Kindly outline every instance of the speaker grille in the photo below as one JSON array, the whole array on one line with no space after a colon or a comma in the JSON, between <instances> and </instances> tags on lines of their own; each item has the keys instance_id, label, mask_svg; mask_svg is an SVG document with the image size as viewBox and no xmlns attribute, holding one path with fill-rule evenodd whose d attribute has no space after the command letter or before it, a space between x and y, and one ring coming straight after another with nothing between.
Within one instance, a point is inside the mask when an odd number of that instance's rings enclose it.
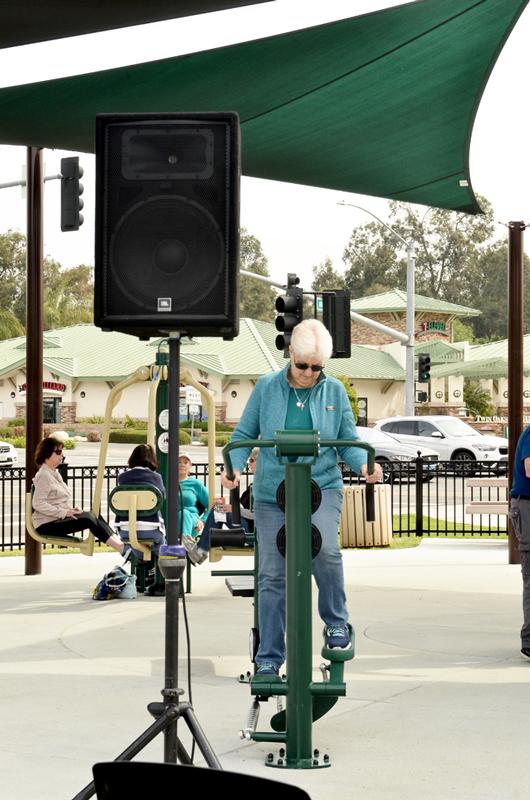
<instances>
[{"instance_id":1,"label":"speaker grille","mask_svg":"<svg viewBox=\"0 0 530 800\"><path fill-rule=\"evenodd\" d=\"M224 271L224 243L222 231L213 216L202 206L185 198L156 196L132 206L122 217L111 240L110 257L112 278L109 293L114 300L110 312L132 314L144 311L149 314L157 312L159 296L172 298L171 313L189 313L200 305L201 314L227 312L226 287L223 283Z\"/></svg>"},{"instance_id":2,"label":"speaker grille","mask_svg":"<svg viewBox=\"0 0 530 800\"><path fill-rule=\"evenodd\" d=\"M96 233L95 322L102 327L142 335L153 335L175 329L191 335L220 335L231 339L238 331L239 297L239 143L237 114L98 115L96 129Z\"/></svg>"}]
</instances>

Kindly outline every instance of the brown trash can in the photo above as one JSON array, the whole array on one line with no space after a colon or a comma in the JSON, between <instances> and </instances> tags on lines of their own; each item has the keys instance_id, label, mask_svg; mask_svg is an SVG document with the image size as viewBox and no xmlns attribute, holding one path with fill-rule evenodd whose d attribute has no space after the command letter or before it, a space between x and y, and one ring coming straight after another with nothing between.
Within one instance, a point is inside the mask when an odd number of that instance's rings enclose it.
<instances>
[{"instance_id":1,"label":"brown trash can","mask_svg":"<svg viewBox=\"0 0 530 800\"><path fill-rule=\"evenodd\" d=\"M344 548L384 546L390 545L392 536L391 489L389 485L379 484L374 487L375 491L375 522L366 522L365 499L365 485L359 485L345 486L344 495L340 524L340 545Z\"/></svg>"}]
</instances>

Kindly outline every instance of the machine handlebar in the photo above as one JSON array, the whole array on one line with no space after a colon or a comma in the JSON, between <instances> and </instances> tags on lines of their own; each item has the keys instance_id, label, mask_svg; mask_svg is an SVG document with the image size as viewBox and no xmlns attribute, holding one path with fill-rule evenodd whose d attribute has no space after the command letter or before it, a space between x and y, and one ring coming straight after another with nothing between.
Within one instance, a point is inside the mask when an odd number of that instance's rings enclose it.
<instances>
[{"instance_id":1,"label":"machine handlebar","mask_svg":"<svg viewBox=\"0 0 530 800\"><path fill-rule=\"evenodd\" d=\"M234 472L230 454L232 450L244 447L248 449L270 447L276 447L278 452L282 449L277 440L259 440L245 440L228 443L223 449L223 458L226 475L230 479L234 477ZM367 451L367 466L369 475L373 472L375 461L375 452L373 447L369 444L356 439L334 440L318 440L318 447L359 447ZM366 483L366 520L372 523L375 519L375 496L373 483ZM239 486L230 491L230 500L232 507L232 516L235 524L240 524ZM303 441L304 434L310 433L314 436L314 432L297 432ZM292 436L289 436L289 447L292 448Z\"/></svg>"}]
</instances>

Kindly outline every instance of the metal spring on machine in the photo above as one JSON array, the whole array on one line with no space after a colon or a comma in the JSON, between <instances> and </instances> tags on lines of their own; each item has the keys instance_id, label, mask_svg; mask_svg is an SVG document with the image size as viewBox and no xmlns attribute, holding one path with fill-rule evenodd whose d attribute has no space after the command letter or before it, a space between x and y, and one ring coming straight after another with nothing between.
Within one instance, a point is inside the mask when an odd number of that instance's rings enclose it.
<instances>
[{"instance_id":1,"label":"metal spring on machine","mask_svg":"<svg viewBox=\"0 0 530 800\"><path fill-rule=\"evenodd\" d=\"M239 735L241 739L251 740L252 736L256 729L259 717L260 709L260 704L257 698L254 698L248 714L246 725L244 729L240 730Z\"/></svg>"}]
</instances>

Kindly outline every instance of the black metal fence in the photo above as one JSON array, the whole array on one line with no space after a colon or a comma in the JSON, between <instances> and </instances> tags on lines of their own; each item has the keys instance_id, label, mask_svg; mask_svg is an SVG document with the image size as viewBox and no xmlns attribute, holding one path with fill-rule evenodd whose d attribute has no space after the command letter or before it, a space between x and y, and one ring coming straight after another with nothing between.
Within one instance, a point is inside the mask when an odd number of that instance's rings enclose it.
<instances>
[{"instance_id":1,"label":"black metal fence","mask_svg":"<svg viewBox=\"0 0 530 800\"><path fill-rule=\"evenodd\" d=\"M383 466L384 481L391 486L391 505L393 536L469 536L474 537L507 535L507 515L503 506L507 503L508 494L506 462L495 462L484 464L477 462L427 461L419 457L413 462L395 462ZM345 484L360 481L345 470ZM484 508L488 507L489 513L479 512L477 504Z\"/></svg>"},{"instance_id":2,"label":"black metal fence","mask_svg":"<svg viewBox=\"0 0 530 800\"><path fill-rule=\"evenodd\" d=\"M427 462L420 458L413 462L392 462L392 469L384 469L385 482L390 485L393 537L416 535L431 536L504 536L507 531L506 514L496 511L489 513L473 513L473 504L479 501L486 505L506 501L507 491L504 464L493 464L488 467L450 462ZM25 467L0 468L0 551L19 550L25 544ZM90 509L97 476L97 466L68 466L67 479L72 492L74 506ZM105 467L101 514L108 519L108 496L117 483L118 475L126 469L124 465ZM193 475L206 484L208 475L208 464L198 464L193 467ZM361 481L343 468L345 484ZM215 476L220 476L223 464L217 463ZM249 476L244 474L242 489L248 484ZM221 494L220 482L216 481Z\"/></svg>"}]
</instances>

